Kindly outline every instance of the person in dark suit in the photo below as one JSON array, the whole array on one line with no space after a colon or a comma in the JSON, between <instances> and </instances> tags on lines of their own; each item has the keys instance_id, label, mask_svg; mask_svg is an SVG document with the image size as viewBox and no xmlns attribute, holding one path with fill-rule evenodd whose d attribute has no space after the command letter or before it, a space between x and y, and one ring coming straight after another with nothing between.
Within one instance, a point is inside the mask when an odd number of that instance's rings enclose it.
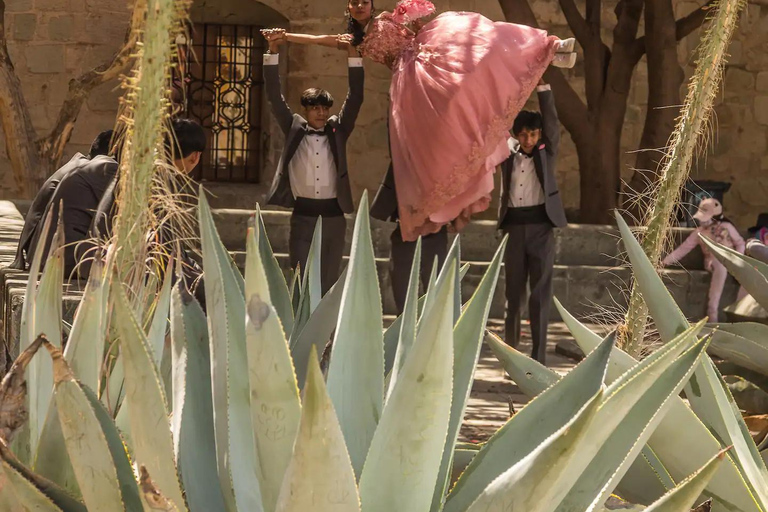
<instances>
[{"instance_id":1,"label":"person in dark suit","mask_svg":"<svg viewBox=\"0 0 768 512\"><path fill-rule=\"evenodd\" d=\"M19 270L27 270L33 251L31 250L33 238L39 237L38 230L42 228L43 215L48 207L55 192L62 180L66 178L71 172L86 164L91 159L97 156L110 154L110 142L113 134L113 130L107 130L100 133L93 141L88 156L77 153L65 164L51 175L46 181L36 195L27 213L17 249L16 258L8 267Z\"/></svg>"},{"instance_id":2,"label":"person in dark suit","mask_svg":"<svg viewBox=\"0 0 768 512\"><path fill-rule=\"evenodd\" d=\"M206 146L206 134L202 127L196 122L190 119L176 118L171 123L172 134L166 137L165 146L177 170L188 175L199 163ZM91 255L96 245L95 240L107 240L112 234L113 221L116 214L115 197L119 182L118 176L115 176L106 189L94 213L89 232L88 239L78 246L77 257L79 264L79 274L86 277L90 271ZM181 268L185 286L190 290L205 310L205 300L202 276L203 270L181 243L179 248L173 246L178 236L173 226L165 224L159 228L157 242L169 252L179 249L180 253L176 255ZM195 196L196 190L178 190L186 200ZM177 189L178 183L170 184Z\"/></svg>"},{"instance_id":3,"label":"person in dark suit","mask_svg":"<svg viewBox=\"0 0 768 512\"><path fill-rule=\"evenodd\" d=\"M347 140L354 129L364 95L364 73L361 57L349 57L349 91L339 114L331 117L330 110L334 103L331 94L322 89L312 88L305 91L301 96L302 115L293 112L282 95L278 64L279 46L284 39L284 33L265 31L264 35L269 42L269 53L264 55L264 74L266 94L274 116L285 137L285 144L268 197L268 204L293 209L290 226L289 253L291 267L305 269L311 243L318 218L322 218L321 280L323 293L327 292L339 277L345 244L346 222L344 214L354 212L347 162L346 149Z\"/></svg>"},{"instance_id":4,"label":"person in dark suit","mask_svg":"<svg viewBox=\"0 0 768 512\"><path fill-rule=\"evenodd\" d=\"M399 223L390 236L391 247L389 266L389 273L394 299L398 314L402 314L404 309L416 246L416 242L403 241ZM429 276L437 258L438 272L442 267L446 259L448 250L448 240L447 227L444 226L441 230L435 233L422 237L422 255L420 269L420 279L424 290L428 288ZM397 222L398 216L398 204L395 183L393 166L391 162L384 179L379 188L371 206L370 214L373 218L384 221Z\"/></svg>"},{"instance_id":5,"label":"person in dark suit","mask_svg":"<svg viewBox=\"0 0 768 512\"><path fill-rule=\"evenodd\" d=\"M515 348L519 343L521 306L529 277L531 291L529 306L533 344L532 357L544 365L545 361L548 321L552 298L552 282L555 253L554 227L564 227L567 223L555 176L555 167L560 139L560 127L553 95L549 86L541 83L537 89L541 112L522 111L516 118L513 127L514 139L510 139L512 154L502 165L502 185L498 228L509 236L505 257L507 311L505 325L505 342Z\"/></svg>"}]
</instances>

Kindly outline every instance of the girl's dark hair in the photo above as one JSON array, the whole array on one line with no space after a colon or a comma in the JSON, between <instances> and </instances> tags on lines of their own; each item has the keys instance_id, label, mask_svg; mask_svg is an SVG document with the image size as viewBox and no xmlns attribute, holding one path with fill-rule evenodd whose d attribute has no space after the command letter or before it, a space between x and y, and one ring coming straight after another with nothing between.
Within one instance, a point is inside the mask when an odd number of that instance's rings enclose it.
<instances>
[{"instance_id":1,"label":"girl's dark hair","mask_svg":"<svg viewBox=\"0 0 768 512\"><path fill-rule=\"evenodd\" d=\"M362 24L352 17L351 13L347 9L347 33L353 36L352 46L356 46L360 45L363 41L365 34L365 28ZM375 12L374 2L371 0L371 15Z\"/></svg>"}]
</instances>

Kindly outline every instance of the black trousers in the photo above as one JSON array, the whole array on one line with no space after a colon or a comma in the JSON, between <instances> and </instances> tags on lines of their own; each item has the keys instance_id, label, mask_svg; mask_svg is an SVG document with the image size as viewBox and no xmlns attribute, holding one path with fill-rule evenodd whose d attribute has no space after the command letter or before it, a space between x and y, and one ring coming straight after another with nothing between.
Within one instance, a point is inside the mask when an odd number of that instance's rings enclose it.
<instances>
[{"instance_id":1,"label":"black trousers","mask_svg":"<svg viewBox=\"0 0 768 512\"><path fill-rule=\"evenodd\" d=\"M398 314L402 314L405 304L412 265L416 247L416 242L409 242L403 241L399 225L391 234L390 278ZM442 267L447 257L448 247L448 240L447 227L440 231L422 238L422 253L420 273L421 282L425 292L428 285L430 274L437 256L438 272Z\"/></svg>"},{"instance_id":2,"label":"black trousers","mask_svg":"<svg viewBox=\"0 0 768 512\"><path fill-rule=\"evenodd\" d=\"M552 224L548 223L518 224L506 225L502 230L510 236L505 253L505 278L507 307L505 325L505 342L514 348L518 346L521 333L521 308L525 295L527 283L530 277L531 296L528 301L533 345L531 356L544 365L546 350L548 323L552 299L552 282L555 254L554 231Z\"/></svg>"},{"instance_id":3,"label":"black trousers","mask_svg":"<svg viewBox=\"0 0 768 512\"><path fill-rule=\"evenodd\" d=\"M322 217L321 272L321 286L323 295L335 284L339 277L345 248L346 220L338 206L335 200L298 200L292 215L290 223L289 248L289 256L291 267L295 269L299 264L302 273L305 271L310 248L318 218Z\"/></svg>"}]
</instances>

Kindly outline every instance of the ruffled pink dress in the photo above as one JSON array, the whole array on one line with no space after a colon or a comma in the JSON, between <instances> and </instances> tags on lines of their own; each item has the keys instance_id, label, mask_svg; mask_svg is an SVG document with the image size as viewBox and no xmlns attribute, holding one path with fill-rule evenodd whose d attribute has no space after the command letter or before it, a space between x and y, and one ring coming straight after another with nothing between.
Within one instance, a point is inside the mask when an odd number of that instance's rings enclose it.
<instances>
[{"instance_id":1,"label":"ruffled pink dress","mask_svg":"<svg viewBox=\"0 0 768 512\"><path fill-rule=\"evenodd\" d=\"M489 208L495 168L509 156L508 131L554 56L559 39L541 30L526 26L492 21L477 13L465 12L446 12L424 25L417 34L394 20L392 13L384 12L374 19L359 49L363 56L388 66L393 72L390 90L390 137L401 228L404 240L413 241L419 236L436 232L444 225L452 222L459 228L468 222L469 216Z\"/></svg>"}]
</instances>

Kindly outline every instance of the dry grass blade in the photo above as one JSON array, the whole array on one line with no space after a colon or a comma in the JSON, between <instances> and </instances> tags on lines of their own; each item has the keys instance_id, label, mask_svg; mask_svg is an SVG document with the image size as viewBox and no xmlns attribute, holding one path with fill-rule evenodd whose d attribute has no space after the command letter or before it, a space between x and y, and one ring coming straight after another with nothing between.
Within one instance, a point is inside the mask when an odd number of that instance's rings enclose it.
<instances>
[{"instance_id":1,"label":"dry grass blade","mask_svg":"<svg viewBox=\"0 0 768 512\"><path fill-rule=\"evenodd\" d=\"M0 384L0 440L9 443L18 429L22 427L28 419L27 398L27 386L25 372L27 366L43 343L47 343L45 336L41 335L28 347L18 357Z\"/></svg>"}]
</instances>

